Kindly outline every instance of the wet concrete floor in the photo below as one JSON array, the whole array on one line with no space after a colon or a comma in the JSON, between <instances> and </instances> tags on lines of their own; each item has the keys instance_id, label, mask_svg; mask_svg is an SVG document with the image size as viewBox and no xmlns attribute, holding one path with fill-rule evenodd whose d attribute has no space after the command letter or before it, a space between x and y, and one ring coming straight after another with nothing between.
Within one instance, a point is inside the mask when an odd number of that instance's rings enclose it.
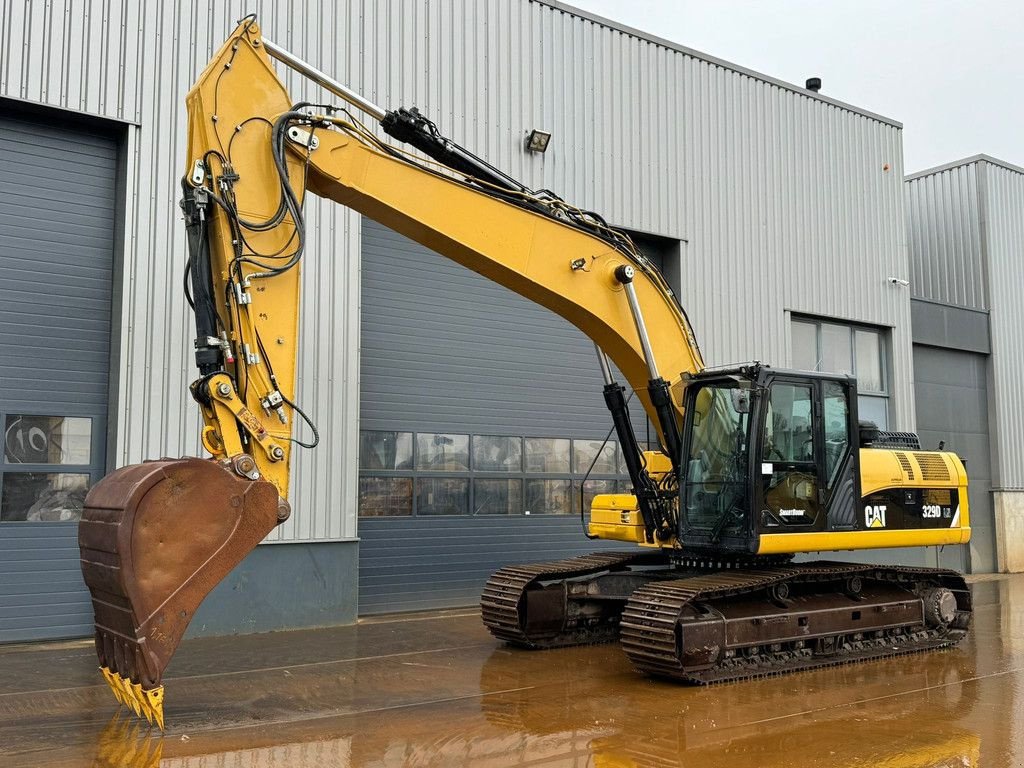
<instances>
[{"instance_id":1,"label":"wet concrete floor","mask_svg":"<svg viewBox=\"0 0 1024 768\"><path fill-rule=\"evenodd\" d=\"M974 581L976 615L973 633L958 649L705 688L684 687L638 676L616 645L537 652L518 651L499 644L486 633L477 614L468 611L379 619L344 628L184 642L166 676L167 733L162 735L118 709L95 667L92 646L84 642L0 648L0 767L57 766L200 768L219 766L376 766L559 766L615 768L685 766L745 768L777 766L863 766L893 768L1024 766L1024 575Z\"/></svg>"}]
</instances>

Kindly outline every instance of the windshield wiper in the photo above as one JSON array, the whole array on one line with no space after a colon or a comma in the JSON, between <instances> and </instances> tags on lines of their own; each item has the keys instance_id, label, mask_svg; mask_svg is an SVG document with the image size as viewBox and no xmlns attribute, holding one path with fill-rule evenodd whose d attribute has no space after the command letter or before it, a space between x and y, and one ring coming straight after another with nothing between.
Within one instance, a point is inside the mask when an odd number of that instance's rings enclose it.
<instances>
[{"instance_id":1,"label":"windshield wiper","mask_svg":"<svg viewBox=\"0 0 1024 768\"><path fill-rule=\"evenodd\" d=\"M734 502L736 494L734 494L734 498L730 500L728 509L716 520L711 532L711 538L712 542L717 543L721 535L731 518L735 517L736 507Z\"/></svg>"}]
</instances>

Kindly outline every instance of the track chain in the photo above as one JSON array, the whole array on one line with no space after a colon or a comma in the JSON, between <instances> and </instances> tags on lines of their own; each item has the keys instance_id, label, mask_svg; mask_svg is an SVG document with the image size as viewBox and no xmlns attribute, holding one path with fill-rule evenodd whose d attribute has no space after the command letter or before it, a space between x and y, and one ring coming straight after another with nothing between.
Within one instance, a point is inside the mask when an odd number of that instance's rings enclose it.
<instances>
[{"instance_id":1,"label":"track chain","mask_svg":"<svg viewBox=\"0 0 1024 768\"><path fill-rule=\"evenodd\" d=\"M618 634L617 626L571 627L553 637L530 637L525 630L525 594L532 587L546 581L563 580L596 575L606 571L620 570L636 565L667 565L667 557L660 552L612 551L595 553L551 562L508 566L497 571L488 580L482 593L481 604L483 622L495 637L521 647L536 649L615 641Z\"/></svg>"},{"instance_id":2,"label":"track chain","mask_svg":"<svg viewBox=\"0 0 1024 768\"><path fill-rule=\"evenodd\" d=\"M765 569L709 573L688 578L650 583L636 590L629 599L621 620L620 632L623 649L637 669L648 674L699 684L704 684L756 677L897 655L954 645L967 634L971 612L960 611L952 626L944 629L922 629L912 634L894 634L886 637L855 640L840 638L833 653L817 656L810 646L725 659L707 669L687 669L683 663L677 627L684 612L689 606L767 589L785 582L789 584L814 581L833 582L856 576L882 581L908 581L915 578L937 581L957 592L966 593L969 608L969 592L963 577L954 571L935 569L820 562Z\"/></svg>"}]
</instances>

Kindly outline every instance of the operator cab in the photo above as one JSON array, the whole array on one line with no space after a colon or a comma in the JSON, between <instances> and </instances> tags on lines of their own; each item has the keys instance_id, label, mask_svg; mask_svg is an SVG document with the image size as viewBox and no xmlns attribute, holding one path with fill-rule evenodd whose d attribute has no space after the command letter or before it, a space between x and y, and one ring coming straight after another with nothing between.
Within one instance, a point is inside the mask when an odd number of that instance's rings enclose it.
<instances>
[{"instance_id":1,"label":"operator cab","mask_svg":"<svg viewBox=\"0 0 1024 768\"><path fill-rule=\"evenodd\" d=\"M857 393L855 380L852 376L781 370L755 364L738 368L704 373L688 378L685 391L685 419L680 472L680 538L687 547L757 553L760 534L848 530L853 527L855 503L859 496Z\"/></svg>"}]
</instances>

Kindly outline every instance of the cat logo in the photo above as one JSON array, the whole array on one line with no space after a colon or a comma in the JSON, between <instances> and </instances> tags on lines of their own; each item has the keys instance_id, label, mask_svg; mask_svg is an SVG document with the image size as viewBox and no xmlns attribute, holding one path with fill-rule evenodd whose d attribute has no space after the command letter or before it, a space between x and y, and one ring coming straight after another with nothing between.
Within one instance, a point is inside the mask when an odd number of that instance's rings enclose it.
<instances>
[{"instance_id":1,"label":"cat logo","mask_svg":"<svg viewBox=\"0 0 1024 768\"><path fill-rule=\"evenodd\" d=\"M865 523L867 528L882 528L886 527L886 505L869 505L865 507Z\"/></svg>"}]
</instances>

